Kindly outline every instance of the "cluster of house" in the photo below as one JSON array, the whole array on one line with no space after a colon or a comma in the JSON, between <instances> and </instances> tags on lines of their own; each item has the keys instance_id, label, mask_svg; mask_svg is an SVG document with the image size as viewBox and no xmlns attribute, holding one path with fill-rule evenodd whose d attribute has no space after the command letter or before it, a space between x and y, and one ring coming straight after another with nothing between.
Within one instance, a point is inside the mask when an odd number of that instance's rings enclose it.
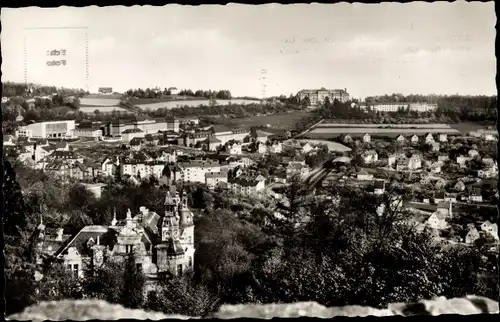
<instances>
[{"instance_id":1,"label":"cluster of house","mask_svg":"<svg viewBox=\"0 0 500 322\"><path fill-rule=\"evenodd\" d=\"M194 231L193 214L187 205L187 197L185 192L181 194L172 185L165 197L163 213L158 214L143 207L139 208L139 213L133 216L129 208L123 219L118 220L115 211L114 217L109 226L86 226L73 236L63 235L63 229L48 229L43 223L43 216L35 234L37 263L41 265L45 258L58 258L62 260L66 268L73 273L75 277L84 278L86 271L106 264L107 260L121 261L132 255L138 269L142 270L148 280L145 291L152 290L158 280L162 278L164 273L178 276L193 268L195 250L194 245Z\"/></svg>"},{"instance_id":2,"label":"cluster of house","mask_svg":"<svg viewBox=\"0 0 500 322\"><path fill-rule=\"evenodd\" d=\"M453 216L452 207L453 203L452 199L447 201L443 201L438 203L436 211L432 213L430 217L427 220L425 224L429 227L438 231L447 229L450 226L448 222ZM497 242L499 241L498 230L497 224L486 221L480 225L481 233L477 230L474 224L468 224L468 230L467 234L463 237L458 239L468 244L472 244L478 239L482 237L490 237Z\"/></svg>"}]
</instances>

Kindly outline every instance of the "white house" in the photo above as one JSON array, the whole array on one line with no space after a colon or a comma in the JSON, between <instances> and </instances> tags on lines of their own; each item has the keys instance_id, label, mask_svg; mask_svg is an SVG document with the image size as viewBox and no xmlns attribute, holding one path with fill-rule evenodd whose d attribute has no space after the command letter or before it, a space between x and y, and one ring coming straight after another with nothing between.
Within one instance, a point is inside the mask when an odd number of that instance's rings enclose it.
<instances>
[{"instance_id":1,"label":"white house","mask_svg":"<svg viewBox=\"0 0 500 322\"><path fill-rule=\"evenodd\" d=\"M116 170L117 166L119 166L119 159L118 156L116 162L114 162L109 158L104 159L101 163L101 173L105 176L113 176Z\"/></svg>"},{"instance_id":2,"label":"white house","mask_svg":"<svg viewBox=\"0 0 500 322\"><path fill-rule=\"evenodd\" d=\"M242 145L239 143L235 142L231 144L228 144L227 148L227 152L231 155L241 155L242 153Z\"/></svg>"},{"instance_id":3,"label":"white house","mask_svg":"<svg viewBox=\"0 0 500 322\"><path fill-rule=\"evenodd\" d=\"M429 144L429 143L434 142L434 138L432 134L433 133L428 133L425 137L425 142Z\"/></svg>"},{"instance_id":4,"label":"white house","mask_svg":"<svg viewBox=\"0 0 500 322\"><path fill-rule=\"evenodd\" d=\"M264 154L266 153L268 149L266 144L265 143L257 142L257 152L260 154Z\"/></svg>"},{"instance_id":5,"label":"white house","mask_svg":"<svg viewBox=\"0 0 500 322\"><path fill-rule=\"evenodd\" d=\"M370 134L366 133L365 133L362 138L363 142L368 143L366 142L371 142L371 138Z\"/></svg>"},{"instance_id":6,"label":"white house","mask_svg":"<svg viewBox=\"0 0 500 322\"><path fill-rule=\"evenodd\" d=\"M438 161L443 162L449 161L449 155L443 154L438 156Z\"/></svg>"},{"instance_id":7,"label":"white house","mask_svg":"<svg viewBox=\"0 0 500 322\"><path fill-rule=\"evenodd\" d=\"M480 238L480 235L478 231L475 227L472 226L465 237L465 243L469 244L473 244L476 240Z\"/></svg>"},{"instance_id":8,"label":"white house","mask_svg":"<svg viewBox=\"0 0 500 322\"><path fill-rule=\"evenodd\" d=\"M374 194L379 195L383 194L385 191L385 181L379 180L378 180L374 182Z\"/></svg>"},{"instance_id":9,"label":"white house","mask_svg":"<svg viewBox=\"0 0 500 322\"><path fill-rule=\"evenodd\" d=\"M274 142L268 147L268 151L269 153L273 153L277 154L282 153L283 149L282 143L280 142Z\"/></svg>"},{"instance_id":10,"label":"white house","mask_svg":"<svg viewBox=\"0 0 500 322\"><path fill-rule=\"evenodd\" d=\"M306 143L302 146L302 153L307 154L313 150L315 149L310 145L312 144Z\"/></svg>"},{"instance_id":11,"label":"white house","mask_svg":"<svg viewBox=\"0 0 500 322\"><path fill-rule=\"evenodd\" d=\"M430 143L431 149L434 152L439 152L440 148L440 146L439 142L432 142Z\"/></svg>"},{"instance_id":12,"label":"white house","mask_svg":"<svg viewBox=\"0 0 500 322\"><path fill-rule=\"evenodd\" d=\"M448 224L446 220L446 216L441 213L437 212L434 212L428 219L426 223L430 228L438 230L442 230L447 228Z\"/></svg>"},{"instance_id":13,"label":"white house","mask_svg":"<svg viewBox=\"0 0 500 322\"><path fill-rule=\"evenodd\" d=\"M415 154L410 157L408 166L410 170L413 170L421 168L422 164L422 158L420 155L416 154Z\"/></svg>"},{"instance_id":14,"label":"white house","mask_svg":"<svg viewBox=\"0 0 500 322\"><path fill-rule=\"evenodd\" d=\"M465 183L464 185L463 181L460 180L455 184L454 189L459 192L460 192L464 191L466 187L465 188Z\"/></svg>"},{"instance_id":15,"label":"white house","mask_svg":"<svg viewBox=\"0 0 500 322\"><path fill-rule=\"evenodd\" d=\"M221 169L221 172L209 172L205 173L205 183L208 187L210 189L214 189L222 183L226 183L227 185L228 179L228 175L227 171L222 171Z\"/></svg>"},{"instance_id":16,"label":"white house","mask_svg":"<svg viewBox=\"0 0 500 322\"><path fill-rule=\"evenodd\" d=\"M15 142L13 140L13 136L11 135L5 135L3 138L3 145L6 146L14 146L15 144Z\"/></svg>"},{"instance_id":17,"label":"white house","mask_svg":"<svg viewBox=\"0 0 500 322\"><path fill-rule=\"evenodd\" d=\"M473 158L479 156L479 152L476 150L472 149L468 151L468 154L470 158Z\"/></svg>"},{"instance_id":18,"label":"white house","mask_svg":"<svg viewBox=\"0 0 500 322\"><path fill-rule=\"evenodd\" d=\"M489 234L494 238L497 240L499 240L498 231L498 226L496 223L492 223L488 221L485 221L481 226L481 230Z\"/></svg>"},{"instance_id":19,"label":"white house","mask_svg":"<svg viewBox=\"0 0 500 322\"><path fill-rule=\"evenodd\" d=\"M410 140L411 140L411 143L418 143L419 139L420 138L416 135L413 135Z\"/></svg>"},{"instance_id":20,"label":"white house","mask_svg":"<svg viewBox=\"0 0 500 322\"><path fill-rule=\"evenodd\" d=\"M474 187L471 192L469 196L469 202L479 202L479 203L483 201L482 195L481 193L481 189L476 187Z\"/></svg>"},{"instance_id":21,"label":"white house","mask_svg":"<svg viewBox=\"0 0 500 322\"><path fill-rule=\"evenodd\" d=\"M405 137L403 135L399 135L396 139L396 143L404 143L405 141Z\"/></svg>"},{"instance_id":22,"label":"white house","mask_svg":"<svg viewBox=\"0 0 500 322\"><path fill-rule=\"evenodd\" d=\"M185 182L196 182L205 183L205 173L210 172L220 172L221 168L220 164L216 162L196 160L186 162L180 162L176 164L180 169L180 179Z\"/></svg>"},{"instance_id":23,"label":"white house","mask_svg":"<svg viewBox=\"0 0 500 322\"><path fill-rule=\"evenodd\" d=\"M362 169L357 174L357 179L362 181L373 180L373 175L368 173L366 170Z\"/></svg>"},{"instance_id":24,"label":"white house","mask_svg":"<svg viewBox=\"0 0 500 322\"><path fill-rule=\"evenodd\" d=\"M441 162L438 162L434 163L431 167L431 172L434 173L441 173L441 168L442 164Z\"/></svg>"},{"instance_id":25,"label":"white house","mask_svg":"<svg viewBox=\"0 0 500 322\"><path fill-rule=\"evenodd\" d=\"M465 168L466 166L466 162L471 160L471 157L463 156L458 156L456 160L457 163L457 165L458 163L461 168Z\"/></svg>"},{"instance_id":26,"label":"white house","mask_svg":"<svg viewBox=\"0 0 500 322\"><path fill-rule=\"evenodd\" d=\"M439 134L439 142L446 142L448 141L447 136L447 134L441 134L443 133Z\"/></svg>"},{"instance_id":27,"label":"white house","mask_svg":"<svg viewBox=\"0 0 500 322\"><path fill-rule=\"evenodd\" d=\"M497 138L491 133L483 133L483 139L486 141L497 141Z\"/></svg>"}]
</instances>

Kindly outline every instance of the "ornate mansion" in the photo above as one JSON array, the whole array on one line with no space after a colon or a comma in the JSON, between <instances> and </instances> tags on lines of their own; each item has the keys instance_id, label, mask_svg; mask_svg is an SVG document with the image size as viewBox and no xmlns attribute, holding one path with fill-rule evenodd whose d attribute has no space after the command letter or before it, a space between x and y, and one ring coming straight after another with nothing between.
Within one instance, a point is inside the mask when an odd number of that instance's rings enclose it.
<instances>
[{"instance_id":1,"label":"ornate mansion","mask_svg":"<svg viewBox=\"0 0 500 322\"><path fill-rule=\"evenodd\" d=\"M194 231L193 214L187 206L187 197L184 191L182 199L173 185L166 194L164 206L164 214L161 216L141 206L139 214L132 216L129 208L125 220L116 221L116 211L110 226L86 226L72 238L63 238L61 228L57 237L45 235L45 227L42 222L39 227L40 238L38 245L37 257L38 264L42 263L43 256L54 256L63 260L64 264L76 276L84 278L86 269L102 265L109 259L122 260L131 254L135 257L137 268L142 270L147 278L149 284L160 278L165 273L180 275L193 268L194 249Z\"/></svg>"}]
</instances>

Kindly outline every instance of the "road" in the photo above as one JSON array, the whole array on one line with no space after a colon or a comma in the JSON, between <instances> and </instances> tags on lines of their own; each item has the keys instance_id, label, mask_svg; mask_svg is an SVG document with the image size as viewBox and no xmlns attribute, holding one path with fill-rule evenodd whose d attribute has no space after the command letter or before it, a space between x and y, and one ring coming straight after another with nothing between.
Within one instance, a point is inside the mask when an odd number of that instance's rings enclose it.
<instances>
[{"instance_id":1,"label":"road","mask_svg":"<svg viewBox=\"0 0 500 322\"><path fill-rule=\"evenodd\" d=\"M293 139L300 138L300 136L304 135L306 133L316 126L324 121L324 119L321 119L321 120L307 128L307 129L296 135L291 138Z\"/></svg>"}]
</instances>

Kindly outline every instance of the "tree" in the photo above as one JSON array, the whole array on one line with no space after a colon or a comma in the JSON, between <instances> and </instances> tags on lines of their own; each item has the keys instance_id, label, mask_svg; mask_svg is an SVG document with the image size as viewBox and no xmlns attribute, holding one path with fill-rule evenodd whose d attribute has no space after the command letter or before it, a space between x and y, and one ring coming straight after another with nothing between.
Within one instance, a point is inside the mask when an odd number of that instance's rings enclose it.
<instances>
[{"instance_id":1,"label":"tree","mask_svg":"<svg viewBox=\"0 0 500 322\"><path fill-rule=\"evenodd\" d=\"M91 209L91 205L95 204L96 200L95 195L84 186L80 184L77 184L72 186L68 194L69 198L69 205L70 209L75 210L79 210L84 213L88 213Z\"/></svg>"},{"instance_id":2,"label":"tree","mask_svg":"<svg viewBox=\"0 0 500 322\"><path fill-rule=\"evenodd\" d=\"M132 253L127 256L125 260L125 267L123 281L123 286L121 290L121 304L129 308L138 308L142 305L144 301L143 292L145 281L145 277L142 271L142 269L137 267L135 255Z\"/></svg>"},{"instance_id":3,"label":"tree","mask_svg":"<svg viewBox=\"0 0 500 322\"><path fill-rule=\"evenodd\" d=\"M72 275L64 266L62 262L56 261L58 262L48 264L44 272L44 276L37 284L37 300L42 301L56 301L70 299L78 299L82 298L81 288L77 277Z\"/></svg>"},{"instance_id":4,"label":"tree","mask_svg":"<svg viewBox=\"0 0 500 322\"><path fill-rule=\"evenodd\" d=\"M6 306L8 314L21 311L26 306L31 305L34 301L34 277L33 254L33 246L31 242L31 232L33 227L30 226L31 210L25 203L19 184L16 179L16 174L10 162L4 159L3 161L4 167L3 181L2 188L4 200L3 228L4 234L5 275L6 277L5 292Z\"/></svg>"}]
</instances>

